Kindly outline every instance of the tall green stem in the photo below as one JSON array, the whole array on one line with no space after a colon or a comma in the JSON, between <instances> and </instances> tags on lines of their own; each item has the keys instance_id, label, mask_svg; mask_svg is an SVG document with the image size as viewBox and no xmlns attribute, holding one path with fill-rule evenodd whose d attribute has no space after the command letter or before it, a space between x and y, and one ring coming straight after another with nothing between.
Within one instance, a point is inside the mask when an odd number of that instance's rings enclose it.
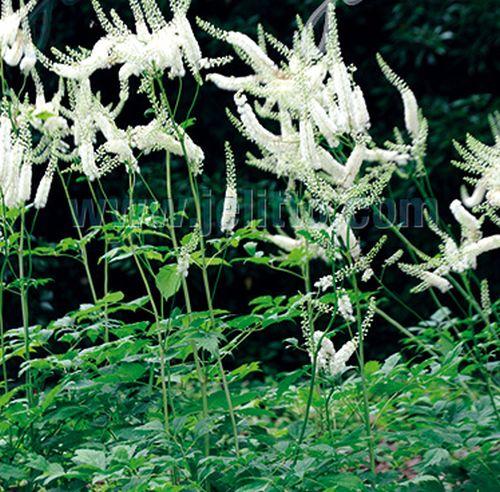
<instances>
[{"instance_id":1,"label":"tall green stem","mask_svg":"<svg viewBox=\"0 0 500 492\"><path fill-rule=\"evenodd\" d=\"M356 313L359 343L359 359L363 397L363 409L365 425L369 445L370 467L373 474L376 474L375 459L375 451L374 438L371 426L370 417L368 393L365 369L364 342L364 337L361 316L361 309L359 300L360 296L360 292L357 281L356 276L352 274L351 279L356 295Z\"/></svg>"},{"instance_id":2,"label":"tall green stem","mask_svg":"<svg viewBox=\"0 0 500 492\"><path fill-rule=\"evenodd\" d=\"M168 112L172 121L174 130L182 148L183 156L187 165L190 186L196 210L197 223L200 230L200 244L202 264L202 271L203 283L212 326L215 327L215 318L209 281L208 276L205 245L203 235L203 225L201 207L197 185L191 168L191 164L186 149L183 130L180 130L178 125L175 120L175 114L172 110L161 78L157 79L161 94L161 100ZM235 415L228 384L220 353L221 352L217 351L216 358L228 407L235 445L236 454L239 456L239 450L238 435ZM199 85L197 85L196 92L187 116L189 118L196 102L199 91Z\"/></svg>"},{"instance_id":3,"label":"tall green stem","mask_svg":"<svg viewBox=\"0 0 500 492\"><path fill-rule=\"evenodd\" d=\"M2 373L3 379L4 393L8 393L8 376L6 363L5 342L5 331L3 314L4 294L4 278L7 261L7 259L5 258L2 265L0 277L0 348L2 355Z\"/></svg>"},{"instance_id":4,"label":"tall green stem","mask_svg":"<svg viewBox=\"0 0 500 492\"><path fill-rule=\"evenodd\" d=\"M163 338L161 332L161 320L152 291L143 267L138 256L134 250L133 257L146 290L151 307L154 315L160 354L160 376L161 380L162 402L165 432L170 435L169 415L166 376L166 363L163 342ZM132 241L129 245L134 248Z\"/></svg>"},{"instance_id":5,"label":"tall green stem","mask_svg":"<svg viewBox=\"0 0 500 492\"><path fill-rule=\"evenodd\" d=\"M135 249L132 239L130 239L129 244L132 249L133 257L144 285L154 315L160 354L160 371L164 425L166 433L170 435L167 386L166 379L166 364L163 339L161 331L160 315L148 280L146 274ZM134 193L135 181L132 175L129 175L129 218L130 224L132 226L134 201Z\"/></svg>"},{"instance_id":6,"label":"tall green stem","mask_svg":"<svg viewBox=\"0 0 500 492\"><path fill-rule=\"evenodd\" d=\"M23 208L21 212L20 235L19 239L18 258L19 279L23 329L24 333L25 359L27 363L26 373L26 382L28 402L30 409L33 405L34 401L32 374L30 366L30 348L31 346L29 328L29 313L27 280L25 277L24 262L25 223L25 209Z\"/></svg>"},{"instance_id":7,"label":"tall green stem","mask_svg":"<svg viewBox=\"0 0 500 492\"><path fill-rule=\"evenodd\" d=\"M304 418L297 444L297 448L294 460L294 465L297 461L300 453L300 448L305 436L312 406L315 384L316 384L317 366L317 353L316 348L312 346L314 331L314 325L311 301L310 297L311 289L309 259L307 259L302 269L303 278L305 286L307 298L307 311L309 335L309 343L313 352L312 371L309 387L308 396Z\"/></svg>"},{"instance_id":8,"label":"tall green stem","mask_svg":"<svg viewBox=\"0 0 500 492\"><path fill-rule=\"evenodd\" d=\"M178 251L178 241L175 229L175 208L172 191L170 154L166 153L166 185L169 219L169 226L172 242L175 250ZM191 347L193 354L195 365L196 374L200 384L202 395L202 412L204 419L208 419L208 395L206 378L203 373L203 369L196 344L191 340ZM188 315L191 323L192 312L192 308L190 296L186 278L182 276L181 282ZM207 432L204 437L204 447L205 455L209 457L210 449L210 437Z\"/></svg>"},{"instance_id":9,"label":"tall green stem","mask_svg":"<svg viewBox=\"0 0 500 492\"><path fill-rule=\"evenodd\" d=\"M7 233L5 223L6 218L2 216L2 225L5 248L4 256L0 273L0 348L2 355L2 372L4 384L4 392L8 393L8 375L6 362L5 343L5 335L4 316L3 318L4 310L3 308L4 304L4 290L5 292L4 284L5 274L9 258L9 249L6 241Z\"/></svg>"},{"instance_id":10,"label":"tall green stem","mask_svg":"<svg viewBox=\"0 0 500 492\"><path fill-rule=\"evenodd\" d=\"M195 180L191 169L188 162L188 168L189 180L192 194L195 205L196 214L198 226L200 230L200 245L202 265L202 273L204 289L212 327L215 327L216 323L215 318L211 292L208 276L208 268L207 264L205 243L203 233L203 226L201 206L197 184ZM223 388L228 407L236 453L239 457L239 447L237 425L229 387L219 349L217 350L216 357L218 366L222 381Z\"/></svg>"},{"instance_id":11,"label":"tall green stem","mask_svg":"<svg viewBox=\"0 0 500 492\"><path fill-rule=\"evenodd\" d=\"M109 318L107 306L107 298L109 291L109 261L107 255L109 248L109 242L106 233L104 233L104 252L103 285L103 296L105 300L104 310L105 322L105 330L104 337L105 343L109 343L110 338L109 333ZM105 213L103 209L100 205L96 194L91 182L88 181L89 188L91 192L94 201L98 209L101 222L102 225L105 225Z\"/></svg>"}]
</instances>

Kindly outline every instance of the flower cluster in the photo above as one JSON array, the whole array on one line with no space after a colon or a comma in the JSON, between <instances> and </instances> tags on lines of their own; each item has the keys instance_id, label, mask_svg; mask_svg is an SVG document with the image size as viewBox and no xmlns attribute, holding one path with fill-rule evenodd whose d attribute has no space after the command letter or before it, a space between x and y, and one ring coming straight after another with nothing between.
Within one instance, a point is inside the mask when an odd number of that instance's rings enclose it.
<instances>
[{"instance_id":1,"label":"flower cluster","mask_svg":"<svg viewBox=\"0 0 500 492\"><path fill-rule=\"evenodd\" d=\"M312 350L310 350L311 361L316 360L316 364L317 370L325 373L332 377L340 375L347 369L347 364L358 348L360 343L360 336L356 336L344 344L339 350L335 350L334 344L327 336L325 332L319 330L314 332L312 339ZM369 304L367 313L361 325L361 337L365 337L372 323L374 314L375 302L372 298Z\"/></svg>"},{"instance_id":2,"label":"flower cluster","mask_svg":"<svg viewBox=\"0 0 500 492\"><path fill-rule=\"evenodd\" d=\"M466 140L466 147L456 143L455 145L463 160L453 162L456 166L469 172L476 176L467 180L475 186L474 192L469 195L465 186L462 189L462 200L465 206L469 208L478 207L486 197L486 205L495 209L500 208L500 113L496 112L490 118L493 135L495 142L493 146L488 146L469 135Z\"/></svg>"},{"instance_id":3,"label":"flower cluster","mask_svg":"<svg viewBox=\"0 0 500 492\"><path fill-rule=\"evenodd\" d=\"M316 331L314 334L314 341L316 345L320 347L317 353L317 367L319 371L323 371L334 377L344 372L347 367L347 363L357 350L359 343L359 341L357 337L347 342L336 352L333 342L321 331Z\"/></svg>"},{"instance_id":4,"label":"flower cluster","mask_svg":"<svg viewBox=\"0 0 500 492\"><path fill-rule=\"evenodd\" d=\"M363 92L354 79L355 69L346 65L341 54L334 7L329 5L330 20L325 53L317 49L312 26L301 26L295 34L293 48L288 48L272 36L261 32L258 43L242 33L232 31L226 32L199 20L200 25L212 35L229 43L252 71L251 75L236 77L213 73L206 77L222 89L235 92L237 116L229 113L230 118L237 128L260 149L262 155L258 157L249 154L247 160L249 164L282 177L305 184L313 206L323 213L337 211L339 218L335 227L339 242L347 243L353 257L360 256L359 243L347 224L355 212L377 201L397 166L405 165L413 158L421 157L425 149L427 125L418 108L414 94L404 82L394 74L379 56L379 62L386 77L400 90L405 110L405 122L411 144L404 144L399 137L397 143L387 143L386 148L378 147L370 134L371 120ZM274 61L268 52L272 47L281 57L281 63ZM286 244L284 250L294 247L292 239L274 238ZM343 156L348 148L352 149L348 156Z\"/></svg>"},{"instance_id":5,"label":"flower cluster","mask_svg":"<svg viewBox=\"0 0 500 492\"><path fill-rule=\"evenodd\" d=\"M0 134L0 189L4 205L8 208L22 206L32 198L33 166L46 165L46 170L37 190L34 203L36 208L43 208L47 201L48 193L57 164L58 160L62 158L66 151L62 138L68 133L68 127L67 120L59 114L61 94L61 89L56 93L51 101L46 101L43 87L34 68L30 75L35 82L36 94L36 100L34 104L29 102L27 98L20 100L12 93L1 101Z\"/></svg>"},{"instance_id":6,"label":"flower cluster","mask_svg":"<svg viewBox=\"0 0 500 492\"><path fill-rule=\"evenodd\" d=\"M7 115L3 115L0 119L0 187L4 203L8 208L16 206L23 203L31 197L31 183L32 169L29 156L25 156L26 145L25 141L29 134L29 128L25 119L21 124L21 130L17 136L13 131L13 126L11 120Z\"/></svg>"},{"instance_id":7,"label":"flower cluster","mask_svg":"<svg viewBox=\"0 0 500 492\"><path fill-rule=\"evenodd\" d=\"M37 0L31 0L25 4L22 1L20 8L16 11L14 11L12 0L2 0L1 5L0 32L0 46L1 56L7 65L14 66L18 66L26 74L30 72L34 67L37 61L35 48L31 37L31 33L28 21L28 15L32 10L36 4Z\"/></svg>"},{"instance_id":8,"label":"flower cluster","mask_svg":"<svg viewBox=\"0 0 500 492\"><path fill-rule=\"evenodd\" d=\"M129 0L135 23L133 30L129 28L113 10L109 20L97 0L92 0L100 23L106 34L94 46L88 55L83 53L73 57L61 56L62 61L54 65L54 71L64 78L79 80L88 79L95 71L119 65L119 79L125 84L131 76L139 76L146 71L157 70L165 72L171 77L181 77L186 74L186 64L197 77L202 66L208 65L208 61L203 59L200 48L186 16L191 0L172 0L170 3L173 14L172 21L166 21L154 0Z\"/></svg>"},{"instance_id":9,"label":"flower cluster","mask_svg":"<svg viewBox=\"0 0 500 492\"><path fill-rule=\"evenodd\" d=\"M129 98L129 78L133 76L141 77L141 89L150 99L155 98L153 85L156 78L164 74L173 77L185 76L187 66L198 80L200 68L220 64L219 60L210 61L202 58L201 51L186 16L190 0L174 0L170 1L173 17L167 22L154 0L129 0L135 21L134 29L130 29L112 9L109 19L97 0L92 2L105 34L90 51L69 49L67 54L54 50L57 62L52 61L37 51L32 43L27 15L36 4L35 0L24 4L14 13L11 0L3 0L0 24L0 47L3 58L8 65L19 65L22 71L28 73L35 87L36 99L32 104L27 96L15 96L13 91L3 98L1 105L0 188L6 207L18 207L31 199L32 164L46 164L46 170L35 197L35 206L40 209L46 205L54 175L61 162L70 163L71 169L81 172L90 180L102 177L123 163L129 172L140 171L134 150L144 153L161 150L185 157L194 173L201 173L204 157L203 151L193 142L184 129L173 120L173 115L160 104L155 105L155 118L145 124L122 129L117 125L117 120ZM97 70L119 66L120 92L116 105L103 105L99 94L93 91L91 77ZM51 100L47 100L40 77L35 67L37 61L60 77L59 89Z\"/></svg>"},{"instance_id":10,"label":"flower cluster","mask_svg":"<svg viewBox=\"0 0 500 492\"><path fill-rule=\"evenodd\" d=\"M201 237L201 232L199 228L200 227L196 227L191 234L188 235L183 241L183 243L179 250L177 254L177 272L186 279L189 274L189 270L191 263L191 256L197 249L200 243Z\"/></svg>"},{"instance_id":11,"label":"flower cluster","mask_svg":"<svg viewBox=\"0 0 500 492\"><path fill-rule=\"evenodd\" d=\"M232 232L236 224L238 205L238 201L235 164L234 155L230 145L227 141L225 145L226 155L226 165L227 181L225 197L221 222L221 230L228 233Z\"/></svg>"},{"instance_id":12,"label":"flower cluster","mask_svg":"<svg viewBox=\"0 0 500 492\"><path fill-rule=\"evenodd\" d=\"M442 240L439 256L418 265L400 264L401 270L423 281L412 291L419 292L433 286L443 292L450 290L453 284L445 277L451 273L462 273L468 270L476 269L478 257L483 254L500 248L500 233L487 237L483 237L482 226L486 217L490 217L499 226L498 217L494 214L500 203L500 128L498 114L491 118L495 144L490 148L470 136L467 139L468 149L458 144L456 146L464 161L454 163L458 166L481 176L473 180L477 187L470 197L462 187L462 202L456 198L450 205L450 210L461 229L461 238L459 242L455 241L448 233L444 232L428 218L429 226ZM478 212L485 212L479 219L465 207Z\"/></svg>"}]
</instances>

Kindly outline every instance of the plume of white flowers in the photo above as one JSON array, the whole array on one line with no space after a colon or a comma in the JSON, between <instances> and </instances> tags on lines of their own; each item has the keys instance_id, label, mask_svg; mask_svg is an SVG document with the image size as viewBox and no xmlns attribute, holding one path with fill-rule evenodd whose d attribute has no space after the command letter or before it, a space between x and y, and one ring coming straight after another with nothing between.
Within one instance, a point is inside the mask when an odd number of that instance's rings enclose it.
<instances>
[{"instance_id":1,"label":"plume of white flowers","mask_svg":"<svg viewBox=\"0 0 500 492\"><path fill-rule=\"evenodd\" d=\"M26 205L32 199L33 177L34 166L45 166L45 177L39 185L35 200L35 206L40 209L46 204L52 180L52 176L57 168L57 163L62 159L69 161L73 158L67 144L62 139L69 134L68 120L60 112L67 112L61 105L64 88L61 83L58 90L51 100L47 101L42 82L34 68L28 76L33 81L36 96L35 103L30 102L29 96L18 98L14 91L0 102L0 173L0 190L4 204L10 209ZM10 5L4 6L3 15L10 10Z\"/></svg>"},{"instance_id":2,"label":"plume of white flowers","mask_svg":"<svg viewBox=\"0 0 500 492\"><path fill-rule=\"evenodd\" d=\"M169 120L160 121L159 119L155 119L146 125L140 125L129 129L132 146L147 154L153 151L163 150L174 154L186 158L195 174L200 174L203 170L203 162L205 158L203 150L197 145L193 141L187 133L180 127L175 127Z\"/></svg>"},{"instance_id":3,"label":"plume of white flowers","mask_svg":"<svg viewBox=\"0 0 500 492\"><path fill-rule=\"evenodd\" d=\"M190 4L190 0L171 0L170 4L173 15L171 21L166 20L154 0L130 0L130 6L134 16L134 28L128 27L113 10L110 20L97 0L91 0L99 21L106 34L98 41L87 55L71 58L64 56L61 62L54 64L54 71L63 77L78 80L87 79L98 70L108 68L116 65L120 66L119 75L121 81L126 83L131 76L139 76L147 71L158 70L165 72L171 77L183 77L186 72L186 65L197 77L204 66L210 66L210 62L202 57L201 51L186 15Z\"/></svg>"},{"instance_id":4,"label":"plume of white flowers","mask_svg":"<svg viewBox=\"0 0 500 492\"><path fill-rule=\"evenodd\" d=\"M29 146L31 135L26 114L21 114L15 123L19 124L18 132L14 132L12 121L7 115L0 117L0 192L2 196L4 205L8 208L14 208L22 205L31 198L32 161Z\"/></svg>"},{"instance_id":5,"label":"plume of white flowers","mask_svg":"<svg viewBox=\"0 0 500 492\"><path fill-rule=\"evenodd\" d=\"M345 321L350 322L354 322L355 320L353 307L349 296L347 294L343 294L338 301L338 309L339 313Z\"/></svg>"},{"instance_id":6,"label":"plume of white flowers","mask_svg":"<svg viewBox=\"0 0 500 492\"><path fill-rule=\"evenodd\" d=\"M414 94L405 81L398 76L387 64L380 54L377 54L377 60L384 74L389 82L396 87L399 92L400 92L404 107L405 123L406 128L413 138L417 139L420 133L421 127L421 119L419 112L418 104Z\"/></svg>"},{"instance_id":7,"label":"plume of white flowers","mask_svg":"<svg viewBox=\"0 0 500 492\"><path fill-rule=\"evenodd\" d=\"M236 173L234 155L230 145L227 141L225 145L226 161L226 165L227 181L225 198L223 208L223 212L221 220L221 231L229 233L234 230L236 223L238 204L238 198L236 180Z\"/></svg>"},{"instance_id":8,"label":"plume of white flowers","mask_svg":"<svg viewBox=\"0 0 500 492\"><path fill-rule=\"evenodd\" d=\"M48 199L52 184L53 178L53 172L49 171L43 176L41 181L38 187L34 202L35 208L40 209L44 208L47 204Z\"/></svg>"},{"instance_id":9,"label":"plume of white flowers","mask_svg":"<svg viewBox=\"0 0 500 492\"><path fill-rule=\"evenodd\" d=\"M140 172L134 149L147 153L161 150L185 157L194 173L201 174L204 157L203 151L191 139L183 128L172 121L171 115L157 106L155 119L146 124L124 129L118 127L116 121L130 96L129 81L131 76L141 77L141 92L146 93L151 101L156 97L151 86L154 74L162 72L171 77L185 76L187 66L199 80L200 68L221 64L220 60L209 61L203 58L197 41L186 16L190 4L190 0L171 0L170 5L173 16L169 22L165 19L155 0L129 0L134 20L133 28L126 25L113 9L107 16L98 0L91 0L105 35L95 43L91 50L68 50L68 55L54 50L57 64L43 57L44 64L65 80L68 93L69 109L59 108L70 124L70 129L76 149L67 153L68 159L78 158L82 172L91 180L104 176L122 162L129 172ZM107 106L101 104L99 93L93 94L91 78L96 71L110 68L115 66L119 67L120 92L118 104ZM62 125L64 121L51 118L44 125ZM52 108L48 108L48 113L52 114ZM53 116L59 116L56 110Z\"/></svg>"},{"instance_id":10,"label":"plume of white flowers","mask_svg":"<svg viewBox=\"0 0 500 492\"><path fill-rule=\"evenodd\" d=\"M299 239L292 238L284 234L275 234L266 236L267 240L276 246L280 249L288 253L296 249L304 247L305 243L303 238Z\"/></svg>"},{"instance_id":11,"label":"plume of white flowers","mask_svg":"<svg viewBox=\"0 0 500 492\"><path fill-rule=\"evenodd\" d=\"M452 283L445 277L453 273L462 273L468 270L476 269L478 256L500 248L500 233L487 237L483 237L482 226L487 217L500 227L500 220L496 213L500 205L500 115L496 113L490 117L490 121L495 142L492 146L487 146L469 135L466 140L466 147L455 142L455 146L464 160L453 164L480 177L467 180L476 186L474 193L470 197L462 187L462 201L455 199L450 205L450 210L461 229L461 238L459 242L455 241L450 235L440 230L438 226L429 219L429 226L442 240L440 247L440 256L430 259L424 263L419 265L400 264L401 269L408 274L418 278L423 282L412 290L418 292L430 287L434 287L445 293L452 288ZM466 208L472 208L474 213L469 212ZM483 214L478 218L479 213Z\"/></svg>"},{"instance_id":12,"label":"plume of white flowers","mask_svg":"<svg viewBox=\"0 0 500 492\"><path fill-rule=\"evenodd\" d=\"M181 246L177 252L177 273L185 278L187 278L189 274L189 270L191 263L191 255L195 252L198 247L200 243L201 237L201 231L199 227L196 227L193 231L187 238L186 242Z\"/></svg>"},{"instance_id":13,"label":"plume of white flowers","mask_svg":"<svg viewBox=\"0 0 500 492\"><path fill-rule=\"evenodd\" d=\"M292 219L293 232L295 237L291 237L282 231L278 234L266 234L264 237L265 240L273 244L285 253L289 253L297 249L303 249L306 256L312 259L318 259L327 262L329 261L328 252L327 253L328 246L326 238L331 238L333 231L332 227L320 222L315 222L313 219L304 221L294 216ZM306 232L319 241L313 242L307 241L302 232Z\"/></svg>"},{"instance_id":14,"label":"plume of white flowers","mask_svg":"<svg viewBox=\"0 0 500 492\"><path fill-rule=\"evenodd\" d=\"M44 123L44 127L48 130L56 130L62 136L72 134L75 150L71 155L79 158L82 172L91 180L101 177L110 171L119 163L124 164L129 171L139 172L138 162L133 152L134 144L131 134L133 129L122 130L118 127L115 121L120 109L120 104L114 109L104 106L92 91L90 79L84 79L80 81L71 81L68 85L70 108L66 109L60 106L60 101L42 104L40 110L47 109L50 116ZM71 125L70 129L66 120L57 114L62 111L66 115ZM54 110L55 114L50 113Z\"/></svg>"},{"instance_id":15,"label":"plume of white flowers","mask_svg":"<svg viewBox=\"0 0 500 492\"><path fill-rule=\"evenodd\" d=\"M325 373L332 377L340 375L347 369L347 364L358 348L360 343L360 338L357 336L347 342L337 351L333 343L324 332L319 330L314 332L312 339L312 349L310 354L312 362L316 356L316 364L317 370ZM364 339L373 321L375 304L373 298L370 302L365 318L362 323L361 330Z\"/></svg>"},{"instance_id":16,"label":"plume of white flowers","mask_svg":"<svg viewBox=\"0 0 500 492\"><path fill-rule=\"evenodd\" d=\"M460 224L462 231L462 236L467 242L472 243L481 239L482 235L480 221L469 212L467 211L459 200L455 200L450 204L450 209L456 221Z\"/></svg>"},{"instance_id":17,"label":"plume of white flowers","mask_svg":"<svg viewBox=\"0 0 500 492\"><path fill-rule=\"evenodd\" d=\"M0 51L3 59L9 66L19 66L22 72L29 73L34 67L37 61L36 51L32 41L30 28L28 21L28 16L37 3L37 0L31 0L25 4L22 2L18 10L14 11L12 0L2 0L1 7L0 30Z\"/></svg>"},{"instance_id":18,"label":"plume of white flowers","mask_svg":"<svg viewBox=\"0 0 500 492\"><path fill-rule=\"evenodd\" d=\"M440 247L440 255L419 265L400 264L400 268L406 273L420 279L423 282L413 289L413 292L420 292L433 286L443 292L449 291L453 285L445 278L452 273L461 273L472 269L476 269L478 256L500 248L500 233L483 239L482 222L464 208L459 201L455 199L450 206L450 210L461 227L462 235L461 241L457 243L453 238L443 231L439 230L438 226L428 219L431 229L442 238L443 242Z\"/></svg>"},{"instance_id":19,"label":"plume of white flowers","mask_svg":"<svg viewBox=\"0 0 500 492\"><path fill-rule=\"evenodd\" d=\"M322 292L325 292L334 286L334 278L332 275L328 275L321 278L314 284L315 288L316 288Z\"/></svg>"},{"instance_id":20,"label":"plume of white flowers","mask_svg":"<svg viewBox=\"0 0 500 492\"><path fill-rule=\"evenodd\" d=\"M455 142L456 148L463 160L452 162L458 167L476 176L467 180L476 187L470 196L465 186L461 189L463 204L470 209L481 205L484 199L486 198L485 206L498 210L500 207L500 113L497 112L490 116L490 120L493 136L495 141L493 145L489 146L484 144L470 135L467 136L465 146Z\"/></svg>"},{"instance_id":21,"label":"plume of white flowers","mask_svg":"<svg viewBox=\"0 0 500 492\"><path fill-rule=\"evenodd\" d=\"M346 66L341 54L334 8L329 5L330 20L326 53L321 53L316 46L311 26L302 27L295 35L293 49L288 48L267 33L258 44L246 35L232 31L225 32L200 20L200 25L213 35L227 42L233 46L237 55L253 70L253 74L240 77L211 74L206 77L222 89L237 92L235 99L239 118L232 120L244 134L258 145L264 155L261 159L249 157L249 163L279 175L301 180L311 187L325 186L332 184L349 188L354 184L364 161L377 161L383 164L391 163L406 164L409 160L412 147L392 145L390 149L378 149L369 135L370 119L362 90L355 82L353 76L354 69ZM423 119L416 108L416 100L405 84L405 113L413 137L422 139L421 123ZM337 147L341 139L353 141L353 155L344 164L335 158L330 151ZM258 118L279 121L280 134L271 133ZM264 38L285 59L283 63L274 62L268 53ZM248 100L248 96L256 98L255 111ZM325 183L318 184L314 173L319 173ZM323 145L321 141L326 141L328 147Z\"/></svg>"}]
</instances>

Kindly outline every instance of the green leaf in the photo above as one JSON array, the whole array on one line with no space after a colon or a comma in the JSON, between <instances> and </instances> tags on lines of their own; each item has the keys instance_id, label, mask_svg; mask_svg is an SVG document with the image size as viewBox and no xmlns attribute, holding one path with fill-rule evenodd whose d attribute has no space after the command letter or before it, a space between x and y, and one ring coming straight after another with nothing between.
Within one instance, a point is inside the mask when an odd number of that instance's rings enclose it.
<instances>
[{"instance_id":1,"label":"green leaf","mask_svg":"<svg viewBox=\"0 0 500 492\"><path fill-rule=\"evenodd\" d=\"M379 362L377 361L370 361L365 364L365 371L366 375L370 375L375 373L379 370L381 366Z\"/></svg>"},{"instance_id":2,"label":"green leaf","mask_svg":"<svg viewBox=\"0 0 500 492\"><path fill-rule=\"evenodd\" d=\"M26 470L24 470L17 466L13 466L8 464L0 464L0 478L7 481L13 479L21 480L27 476Z\"/></svg>"},{"instance_id":3,"label":"green leaf","mask_svg":"<svg viewBox=\"0 0 500 492\"><path fill-rule=\"evenodd\" d=\"M324 477L321 481L326 484L327 482L329 486L324 492L347 492L362 491L366 490L362 480L354 474L344 473L342 474L326 477Z\"/></svg>"},{"instance_id":4,"label":"green leaf","mask_svg":"<svg viewBox=\"0 0 500 492\"><path fill-rule=\"evenodd\" d=\"M8 404L14 395L18 392L20 388L15 388L0 396L0 408L1 408Z\"/></svg>"},{"instance_id":5,"label":"green leaf","mask_svg":"<svg viewBox=\"0 0 500 492\"><path fill-rule=\"evenodd\" d=\"M49 408L52 403L55 399L61 390L63 385L59 384L53 388L46 394L45 395L38 408L42 413L48 408Z\"/></svg>"},{"instance_id":6,"label":"green leaf","mask_svg":"<svg viewBox=\"0 0 500 492\"><path fill-rule=\"evenodd\" d=\"M66 475L66 473L64 469L60 464L56 463L50 463L48 468L46 472L42 475L45 479L43 483L44 487L53 481Z\"/></svg>"},{"instance_id":7,"label":"green leaf","mask_svg":"<svg viewBox=\"0 0 500 492\"><path fill-rule=\"evenodd\" d=\"M136 381L142 377L145 373L147 371L147 367L138 363L124 364L117 368L112 368L112 371L108 373L98 377L94 379L95 382L104 384L111 383L130 383Z\"/></svg>"},{"instance_id":8,"label":"green leaf","mask_svg":"<svg viewBox=\"0 0 500 492\"><path fill-rule=\"evenodd\" d=\"M450 461L450 453L446 449L440 448L436 448L430 450L425 453L424 458L424 462L423 464L424 468L445 464Z\"/></svg>"},{"instance_id":9,"label":"green leaf","mask_svg":"<svg viewBox=\"0 0 500 492\"><path fill-rule=\"evenodd\" d=\"M385 375L387 375L394 369L401 359L401 355L397 353L386 359L383 366L382 365L381 372Z\"/></svg>"},{"instance_id":10,"label":"green leaf","mask_svg":"<svg viewBox=\"0 0 500 492\"><path fill-rule=\"evenodd\" d=\"M210 395L208 401L209 409L222 409L227 410L227 399L225 394L222 390ZM232 396L232 403L235 409L240 405L244 405L254 400L258 400L261 395L257 392L254 391L250 392Z\"/></svg>"},{"instance_id":11,"label":"green leaf","mask_svg":"<svg viewBox=\"0 0 500 492\"><path fill-rule=\"evenodd\" d=\"M422 492L443 492L445 489L439 479L433 476L429 475L423 475L401 484L401 490L407 491Z\"/></svg>"},{"instance_id":12,"label":"green leaf","mask_svg":"<svg viewBox=\"0 0 500 492\"><path fill-rule=\"evenodd\" d=\"M104 298L99 301L101 303L113 304L121 301L124 299L124 295L122 291L118 291L116 292L111 292L107 294Z\"/></svg>"},{"instance_id":13,"label":"green leaf","mask_svg":"<svg viewBox=\"0 0 500 492\"><path fill-rule=\"evenodd\" d=\"M101 470L106 470L106 460L105 453L101 451L90 449L79 449L75 451L75 455L71 460L78 465L82 465Z\"/></svg>"},{"instance_id":14,"label":"green leaf","mask_svg":"<svg viewBox=\"0 0 500 492\"><path fill-rule=\"evenodd\" d=\"M168 265L161 268L156 278L156 283L159 290L165 299L167 300L176 294L180 288L181 284L181 276L178 271L177 265Z\"/></svg>"}]
</instances>

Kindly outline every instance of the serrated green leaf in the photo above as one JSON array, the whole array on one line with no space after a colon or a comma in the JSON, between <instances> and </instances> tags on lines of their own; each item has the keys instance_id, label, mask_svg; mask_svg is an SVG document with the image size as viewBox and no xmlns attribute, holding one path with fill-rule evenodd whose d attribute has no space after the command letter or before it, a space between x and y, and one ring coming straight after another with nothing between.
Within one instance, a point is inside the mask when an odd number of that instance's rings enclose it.
<instances>
[{"instance_id":1,"label":"serrated green leaf","mask_svg":"<svg viewBox=\"0 0 500 492\"><path fill-rule=\"evenodd\" d=\"M178 271L177 265L167 265L162 268L157 275L156 279L156 283L158 288L165 300L168 300L178 292L181 286L181 276Z\"/></svg>"}]
</instances>

